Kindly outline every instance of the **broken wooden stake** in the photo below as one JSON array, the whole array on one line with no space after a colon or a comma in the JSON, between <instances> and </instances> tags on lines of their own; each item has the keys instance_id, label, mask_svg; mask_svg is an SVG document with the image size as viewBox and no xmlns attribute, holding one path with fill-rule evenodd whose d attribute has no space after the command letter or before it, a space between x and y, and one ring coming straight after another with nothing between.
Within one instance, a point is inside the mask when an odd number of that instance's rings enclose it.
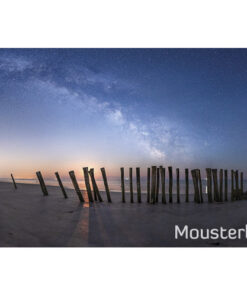
<instances>
[{"instance_id":1,"label":"broken wooden stake","mask_svg":"<svg viewBox=\"0 0 247 296\"><path fill-rule=\"evenodd\" d=\"M219 196L218 184L218 180L217 169L212 169L213 182L214 186L214 201L218 202L220 201Z\"/></svg>"},{"instance_id":2,"label":"broken wooden stake","mask_svg":"<svg viewBox=\"0 0 247 296\"><path fill-rule=\"evenodd\" d=\"M172 167L170 167L172 166L168 167L169 177L169 203L172 203L173 202L172 198L173 192L173 178Z\"/></svg>"},{"instance_id":3,"label":"broken wooden stake","mask_svg":"<svg viewBox=\"0 0 247 296\"><path fill-rule=\"evenodd\" d=\"M176 181L177 189L177 203L180 203L180 179L179 172L179 168L177 168L176 171L177 183Z\"/></svg>"},{"instance_id":4,"label":"broken wooden stake","mask_svg":"<svg viewBox=\"0 0 247 296\"><path fill-rule=\"evenodd\" d=\"M70 171L69 174L70 177L73 185L78 197L81 202L84 202L84 199L81 191L78 184L74 171Z\"/></svg>"},{"instance_id":5,"label":"broken wooden stake","mask_svg":"<svg viewBox=\"0 0 247 296\"><path fill-rule=\"evenodd\" d=\"M140 169L138 166L136 169L136 176L137 192L137 197L138 203L141 203L141 190L140 175Z\"/></svg>"},{"instance_id":6,"label":"broken wooden stake","mask_svg":"<svg viewBox=\"0 0 247 296\"><path fill-rule=\"evenodd\" d=\"M147 168L147 203L150 203L150 168Z\"/></svg>"},{"instance_id":7,"label":"broken wooden stake","mask_svg":"<svg viewBox=\"0 0 247 296\"><path fill-rule=\"evenodd\" d=\"M64 196L64 198L68 198L67 194L64 187L61 179L58 172L55 172L55 175L57 179L59 185Z\"/></svg>"},{"instance_id":8,"label":"broken wooden stake","mask_svg":"<svg viewBox=\"0 0 247 296\"><path fill-rule=\"evenodd\" d=\"M108 202L110 203L112 202L110 194L110 192L109 188L106 174L105 169L106 168L101 168L101 171L103 179L106 192Z\"/></svg>"},{"instance_id":9,"label":"broken wooden stake","mask_svg":"<svg viewBox=\"0 0 247 296\"><path fill-rule=\"evenodd\" d=\"M129 179L130 193L130 202L132 203L134 202L133 193L133 173L132 168L129 168Z\"/></svg>"},{"instance_id":10,"label":"broken wooden stake","mask_svg":"<svg viewBox=\"0 0 247 296\"><path fill-rule=\"evenodd\" d=\"M94 169L90 169L89 172L90 177L92 182L93 189L95 196L95 201L96 201L100 200L98 201L103 202L103 200L99 191L95 178L94 173Z\"/></svg>"},{"instance_id":11,"label":"broken wooden stake","mask_svg":"<svg viewBox=\"0 0 247 296\"><path fill-rule=\"evenodd\" d=\"M162 203L165 204L166 204L166 200L165 185L165 168L162 167L161 170L161 177L162 193Z\"/></svg>"},{"instance_id":12,"label":"broken wooden stake","mask_svg":"<svg viewBox=\"0 0 247 296\"><path fill-rule=\"evenodd\" d=\"M224 186L225 184L224 189L224 200L227 201L228 201L228 171L226 170L224 170Z\"/></svg>"},{"instance_id":13,"label":"broken wooden stake","mask_svg":"<svg viewBox=\"0 0 247 296\"><path fill-rule=\"evenodd\" d=\"M37 177L39 181L41 188L42 191L44 196L48 196L48 192L46 186L42 175L40 171L36 172Z\"/></svg>"},{"instance_id":14,"label":"broken wooden stake","mask_svg":"<svg viewBox=\"0 0 247 296\"><path fill-rule=\"evenodd\" d=\"M185 170L185 181L186 185L185 194L185 201L188 202L189 202L189 171L187 167Z\"/></svg>"},{"instance_id":15,"label":"broken wooden stake","mask_svg":"<svg viewBox=\"0 0 247 296\"><path fill-rule=\"evenodd\" d=\"M212 193L212 172L211 168L206 168L207 182L207 190L208 202L211 203L213 202Z\"/></svg>"},{"instance_id":16,"label":"broken wooden stake","mask_svg":"<svg viewBox=\"0 0 247 296\"><path fill-rule=\"evenodd\" d=\"M93 202L93 198L90 184L88 171L88 167L83 167L84 176L84 180L86 188L89 201L89 202Z\"/></svg>"},{"instance_id":17,"label":"broken wooden stake","mask_svg":"<svg viewBox=\"0 0 247 296\"><path fill-rule=\"evenodd\" d=\"M156 188L156 176L157 170L156 166L152 166L152 172L151 187L151 203L154 204L155 204L156 198L155 200Z\"/></svg>"},{"instance_id":18,"label":"broken wooden stake","mask_svg":"<svg viewBox=\"0 0 247 296\"><path fill-rule=\"evenodd\" d=\"M17 189L17 185L14 178L13 174L11 172L11 177L13 182L14 188Z\"/></svg>"},{"instance_id":19,"label":"broken wooden stake","mask_svg":"<svg viewBox=\"0 0 247 296\"><path fill-rule=\"evenodd\" d=\"M121 184L122 198L122 202L125 203L125 188L124 173L124 168L122 167L120 168L121 176Z\"/></svg>"},{"instance_id":20,"label":"broken wooden stake","mask_svg":"<svg viewBox=\"0 0 247 296\"><path fill-rule=\"evenodd\" d=\"M156 191L155 198L155 202L158 203L159 195L159 188L160 174L160 170L161 169L157 168L156 177Z\"/></svg>"},{"instance_id":21,"label":"broken wooden stake","mask_svg":"<svg viewBox=\"0 0 247 296\"><path fill-rule=\"evenodd\" d=\"M223 169L220 169L219 175L220 183L219 197L219 201L222 202L223 202Z\"/></svg>"}]
</instances>

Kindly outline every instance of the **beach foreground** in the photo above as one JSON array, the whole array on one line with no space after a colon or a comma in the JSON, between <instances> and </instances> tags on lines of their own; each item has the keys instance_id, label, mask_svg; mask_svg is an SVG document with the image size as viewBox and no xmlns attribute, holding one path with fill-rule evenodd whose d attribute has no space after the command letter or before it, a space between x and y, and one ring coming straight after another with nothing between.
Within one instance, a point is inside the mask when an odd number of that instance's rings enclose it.
<instances>
[{"instance_id":1,"label":"beach foreground","mask_svg":"<svg viewBox=\"0 0 247 296\"><path fill-rule=\"evenodd\" d=\"M74 190L67 189L69 199L64 199L59 187L48 186L49 196L43 197L39 185L18 184L18 189L14 190L12 183L2 183L0 185L0 247L7 247L180 247L241 246L247 246L247 239L225 240L204 240L200 239L194 240L182 238L175 240L175 225L182 227L186 225L193 228L212 228L221 227L234 228L244 228L247 223L247 201L228 202L219 204L197 204L193 202L177 204L161 204L151 205L146 203L146 195L142 194L142 203L130 204L128 194L126 194L127 201L124 205L121 201L121 193L112 193L113 204L107 203L105 194L101 193L105 202L91 204L87 203L83 204L79 202Z\"/></svg>"}]
</instances>

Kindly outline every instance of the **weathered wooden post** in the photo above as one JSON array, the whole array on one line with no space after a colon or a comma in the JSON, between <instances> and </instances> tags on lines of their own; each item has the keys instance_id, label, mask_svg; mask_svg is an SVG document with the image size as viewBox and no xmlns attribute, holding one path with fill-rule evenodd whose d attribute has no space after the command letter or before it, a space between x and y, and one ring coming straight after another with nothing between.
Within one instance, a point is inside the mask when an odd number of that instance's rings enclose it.
<instances>
[{"instance_id":1,"label":"weathered wooden post","mask_svg":"<svg viewBox=\"0 0 247 296\"><path fill-rule=\"evenodd\" d=\"M189 171L187 167L185 170L185 182L186 186L185 191L185 201L188 202L189 202Z\"/></svg>"},{"instance_id":2,"label":"weathered wooden post","mask_svg":"<svg viewBox=\"0 0 247 296\"><path fill-rule=\"evenodd\" d=\"M36 172L37 177L39 181L41 188L42 191L44 196L47 196L48 194L48 193L43 177L40 171Z\"/></svg>"},{"instance_id":3,"label":"weathered wooden post","mask_svg":"<svg viewBox=\"0 0 247 296\"><path fill-rule=\"evenodd\" d=\"M124 173L124 168L122 167L120 168L121 176L121 184L122 198L122 202L125 203L125 188Z\"/></svg>"},{"instance_id":4,"label":"weathered wooden post","mask_svg":"<svg viewBox=\"0 0 247 296\"><path fill-rule=\"evenodd\" d=\"M103 179L106 192L108 202L110 203L112 202L110 194L109 186L108 185L107 178L105 170L105 168L101 168L101 171Z\"/></svg>"},{"instance_id":5,"label":"weathered wooden post","mask_svg":"<svg viewBox=\"0 0 247 296\"><path fill-rule=\"evenodd\" d=\"M89 177L90 177L93 191L94 201L98 201L98 197L96 192L95 189L92 179L91 175L92 173L94 177L94 168L92 168L88 171Z\"/></svg>"},{"instance_id":6,"label":"weathered wooden post","mask_svg":"<svg viewBox=\"0 0 247 296\"><path fill-rule=\"evenodd\" d=\"M239 173L237 169L235 172L235 177L236 191L236 197L238 201L240 199L239 190Z\"/></svg>"},{"instance_id":7,"label":"weathered wooden post","mask_svg":"<svg viewBox=\"0 0 247 296\"><path fill-rule=\"evenodd\" d=\"M129 168L129 179L130 185L129 183L130 187L130 202L132 203L134 202L133 193L133 179L132 168Z\"/></svg>"},{"instance_id":8,"label":"weathered wooden post","mask_svg":"<svg viewBox=\"0 0 247 296\"><path fill-rule=\"evenodd\" d=\"M13 182L14 188L17 189L17 187L13 174L11 172L11 177Z\"/></svg>"},{"instance_id":9,"label":"weathered wooden post","mask_svg":"<svg viewBox=\"0 0 247 296\"><path fill-rule=\"evenodd\" d=\"M166 200L165 185L165 168L162 167L161 170L161 177L162 193L162 203L165 204L166 204Z\"/></svg>"},{"instance_id":10,"label":"weathered wooden post","mask_svg":"<svg viewBox=\"0 0 247 296\"><path fill-rule=\"evenodd\" d=\"M234 193L234 172L235 171L231 170L231 201L234 201L235 198Z\"/></svg>"},{"instance_id":11,"label":"weathered wooden post","mask_svg":"<svg viewBox=\"0 0 247 296\"><path fill-rule=\"evenodd\" d=\"M103 200L99 191L94 175L94 169L90 169L89 172L90 177L92 182L93 189L95 196L95 201L100 200L98 201L103 202Z\"/></svg>"},{"instance_id":12,"label":"weathered wooden post","mask_svg":"<svg viewBox=\"0 0 247 296\"><path fill-rule=\"evenodd\" d=\"M83 169L84 175L84 179L86 188L89 201L89 202L93 202L93 198L90 184L89 180L88 167L84 167Z\"/></svg>"},{"instance_id":13,"label":"weathered wooden post","mask_svg":"<svg viewBox=\"0 0 247 296\"><path fill-rule=\"evenodd\" d=\"M176 169L177 183L176 181L177 189L177 203L180 203L180 181L179 168Z\"/></svg>"},{"instance_id":14,"label":"weathered wooden post","mask_svg":"<svg viewBox=\"0 0 247 296\"><path fill-rule=\"evenodd\" d=\"M228 171L226 170L224 170L224 186L225 184L224 189L224 200L227 201L228 201Z\"/></svg>"},{"instance_id":15,"label":"weathered wooden post","mask_svg":"<svg viewBox=\"0 0 247 296\"><path fill-rule=\"evenodd\" d=\"M136 176L137 192L137 199L138 203L141 203L141 190L140 175L140 169L138 166L136 169Z\"/></svg>"},{"instance_id":16,"label":"weathered wooden post","mask_svg":"<svg viewBox=\"0 0 247 296\"><path fill-rule=\"evenodd\" d=\"M241 194L242 196L244 191L243 186L243 173L242 171L240 175L241 183L241 187L240 192L241 190Z\"/></svg>"},{"instance_id":17,"label":"weathered wooden post","mask_svg":"<svg viewBox=\"0 0 247 296\"><path fill-rule=\"evenodd\" d=\"M160 170L157 166L156 181L156 194L155 199L156 203L158 203L159 195L159 186L160 174Z\"/></svg>"},{"instance_id":18,"label":"weathered wooden post","mask_svg":"<svg viewBox=\"0 0 247 296\"><path fill-rule=\"evenodd\" d=\"M218 202L220 201L219 198L218 182L217 169L212 169L213 180L214 186L214 199L217 203Z\"/></svg>"},{"instance_id":19,"label":"weathered wooden post","mask_svg":"<svg viewBox=\"0 0 247 296\"><path fill-rule=\"evenodd\" d=\"M220 186L219 197L219 201L222 202L223 202L223 169L220 169L219 177L220 181Z\"/></svg>"},{"instance_id":20,"label":"weathered wooden post","mask_svg":"<svg viewBox=\"0 0 247 296\"><path fill-rule=\"evenodd\" d=\"M200 169L197 169L196 172L197 181L199 182L199 193L200 203L203 203L203 198L202 183Z\"/></svg>"},{"instance_id":21,"label":"weathered wooden post","mask_svg":"<svg viewBox=\"0 0 247 296\"><path fill-rule=\"evenodd\" d=\"M169 203L172 203L173 187L173 178L172 167L170 167L172 166L168 167L169 177Z\"/></svg>"},{"instance_id":22,"label":"weathered wooden post","mask_svg":"<svg viewBox=\"0 0 247 296\"><path fill-rule=\"evenodd\" d=\"M207 190L208 202L211 203L213 202L212 193L212 173L211 168L206 168L207 182Z\"/></svg>"},{"instance_id":23,"label":"weathered wooden post","mask_svg":"<svg viewBox=\"0 0 247 296\"><path fill-rule=\"evenodd\" d=\"M147 203L150 203L150 168L147 168Z\"/></svg>"},{"instance_id":24,"label":"weathered wooden post","mask_svg":"<svg viewBox=\"0 0 247 296\"><path fill-rule=\"evenodd\" d=\"M198 182L197 177L196 170L194 169L190 171L192 172L191 173L194 187L194 202L199 203L200 203L199 192Z\"/></svg>"},{"instance_id":25,"label":"weathered wooden post","mask_svg":"<svg viewBox=\"0 0 247 296\"><path fill-rule=\"evenodd\" d=\"M64 198L68 198L67 194L64 187L58 172L55 172L55 175L57 179L59 185L64 196Z\"/></svg>"},{"instance_id":26,"label":"weathered wooden post","mask_svg":"<svg viewBox=\"0 0 247 296\"><path fill-rule=\"evenodd\" d=\"M157 199L155 199L156 189L156 176L157 170L156 166L152 166L152 172L151 187L151 203L154 204L155 204L155 200Z\"/></svg>"},{"instance_id":27,"label":"weathered wooden post","mask_svg":"<svg viewBox=\"0 0 247 296\"><path fill-rule=\"evenodd\" d=\"M84 202L84 199L78 184L74 171L70 171L69 174L70 177L73 185L78 197L81 202Z\"/></svg>"}]
</instances>

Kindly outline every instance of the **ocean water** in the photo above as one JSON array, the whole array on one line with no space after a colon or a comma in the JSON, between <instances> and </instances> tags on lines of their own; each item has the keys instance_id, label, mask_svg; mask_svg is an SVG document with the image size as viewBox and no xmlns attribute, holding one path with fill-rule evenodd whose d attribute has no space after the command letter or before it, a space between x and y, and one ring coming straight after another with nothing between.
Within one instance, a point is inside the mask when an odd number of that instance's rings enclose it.
<instances>
[{"instance_id":1,"label":"ocean water","mask_svg":"<svg viewBox=\"0 0 247 296\"><path fill-rule=\"evenodd\" d=\"M111 192L121 192L121 182L120 178L108 178L108 184ZM38 179L16 179L16 183L35 184L39 184ZM147 192L147 178L142 176L141 181L141 190L143 193ZM58 183L56 179L45 178L45 184L52 186L58 186ZM72 182L68 179L62 179L65 188L73 189ZM97 179L96 181L100 192L105 190L104 184L102 179ZM180 182L180 193L183 194L185 193L185 180L181 179ZM207 193L207 180L202 178L202 183L203 193ZM82 190L85 190L85 183L83 179L77 179L79 186ZM193 181L189 179L189 194L194 193ZM126 177L125 182L125 191L129 193L129 181ZM174 195L177 192L176 181L175 179L173 182L173 191ZM5 182L12 182L11 178L0 178L0 181ZM168 192L169 181L167 178L165 181L165 191ZM136 193L136 181L133 177L133 189ZM231 180L228 180L228 193L231 189ZM246 191L247 185L247 180L244 180L244 191ZM160 193L161 191L161 183L160 185ZM223 190L224 192L224 185Z\"/></svg>"}]
</instances>

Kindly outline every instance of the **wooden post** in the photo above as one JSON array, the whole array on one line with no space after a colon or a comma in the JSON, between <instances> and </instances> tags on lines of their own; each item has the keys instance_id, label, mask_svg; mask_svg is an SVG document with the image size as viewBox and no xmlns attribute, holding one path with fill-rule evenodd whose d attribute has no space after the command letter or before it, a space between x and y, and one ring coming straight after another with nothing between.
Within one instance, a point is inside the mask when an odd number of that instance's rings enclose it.
<instances>
[{"instance_id":1,"label":"wooden post","mask_svg":"<svg viewBox=\"0 0 247 296\"><path fill-rule=\"evenodd\" d=\"M121 176L121 184L122 198L122 202L125 203L125 189L124 174L124 168L122 167L120 168Z\"/></svg>"},{"instance_id":2,"label":"wooden post","mask_svg":"<svg viewBox=\"0 0 247 296\"><path fill-rule=\"evenodd\" d=\"M234 172L235 171L231 170L231 201L234 201L235 198L234 193Z\"/></svg>"},{"instance_id":3,"label":"wooden post","mask_svg":"<svg viewBox=\"0 0 247 296\"><path fill-rule=\"evenodd\" d=\"M68 198L67 194L65 190L62 182L58 172L55 172L55 175L57 179L59 185L64 196L64 198Z\"/></svg>"},{"instance_id":4,"label":"wooden post","mask_svg":"<svg viewBox=\"0 0 247 296\"><path fill-rule=\"evenodd\" d=\"M92 180L91 175L92 173L94 177L94 168L91 168L88 172L89 176L91 180L92 187L94 199L94 201L98 201L98 197L97 193L95 189L95 187Z\"/></svg>"},{"instance_id":5,"label":"wooden post","mask_svg":"<svg viewBox=\"0 0 247 296\"><path fill-rule=\"evenodd\" d=\"M13 174L11 172L11 177L13 182L14 188L17 189L17 187Z\"/></svg>"},{"instance_id":6,"label":"wooden post","mask_svg":"<svg viewBox=\"0 0 247 296\"><path fill-rule=\"evenodd\" d=\"M48 193L43 177L40 171L38 172L36 172L36 174L38 178L42 191L44 196L47 196L48 194Z\"/></svg>"},{"instance_id":7,"label":"wooden post","mask_svg":"<svg viewBox=\"0 0 247 296\"><path fill-rule=\"evenodd\" d=\"M198 182L196 172L196 170L191 170L191 172L194 188L194 202L199 203L200 203L199 192Z\"/></svg>"},{"instance_id":8,"label":"wooden post","mask_svg":"<svg viewBox=\"0 0 247 296\"><path fill-rule=\"evenodd\" d=\"M159 186L160 174L160 170L161 169L157 168L156 179L156 191L155 202L158 203L159 195Z\"/></svg>"},{"instance_id":9,"label":"wooden post","mask_svg":"<svg viewBox=\"0 0 247 296\"><path fill-rule=\"evenodd\" d=\"M177 189L177 203L180 203L180 179L179 172L179 168L176 169L177 183L176 181Z\"/></svg>"},{"instance_id":10,"label":"wooden post","mask_svg":"<svg viewBox=\"0 0 247 296\"><path fill-rule=\"evenodd\" d=\"M90 177L91 179L94 192L95 196L95 201L100 200L98 201L103 202L103 200L99 191L94 175L94 169L90 169L89 172Z\"/></svg>"},{"instance_id":11,"label":"wooden post","mask_svg":"<svg viewBox=\"0 0 247 296\"><path fill-rule=\"evenodd\" d=\"M219 197L220 202L223 202L223 169L220 169L219 178L220 180L220 184Z\"/></svg>"},{"instance_id":12,"label":"wooden post","mask_svg":"<svg viewBox=\"0 0 247 296\"><path fill-rule=\"evenodd\" d=\"M186 185L185 194L185 198L186 202L189 202L189 171L187 167L185 170L185 181Z\"/></svg>"},{"instance_id":13,"label":"wooden post","mask_svg":"<svg viewBox=\"0 0 247 296\"><path fill-rule=\"evenodd\" d=\"M200 169L197 169L196 172L197 182L199 182L199 193L200 203L203 203L203 195L202 186L202 182L201 178Z\"/></svg>"},{"instance_id":14,"label":"wooden post","mask_svg":"<svg viewBox=\"0 0 247 296\"><path fill-rule=\"evenodd\" d=\"M226 170L224 170L224 186L225 184L224 189L224 200L227 201L228 201L228 171Z\"/></svg>"},{"instance_id":15,"label":"wooden post","mask_svg":"<svg viewBox=\"0 0 247 296\"><path fill-rule=\"evenodd\" d=\"M162 167L161 170L161 177L162 193L162 203L165 204L166 204L166 200L165 185L165 168Z\"/></svg>"},{"instance_id":16,"label":"wooden post","mask_svg":"<svg viewBox=\"0 0 247 296\"><path fill-rule=\"evenodd\" d=\"M138 166L136 169L136 175L137 191L137 197L138 203L141 203L141 190L140 175L140 169Z\"/></svg>"},{"instance_id":17,"label":"wooden post","mask_svg":"<svg viewBox=\"0 0 247 296\"><path fill-rule=\"evenodd\" d=\"M132 168L129 168L129 175L130 189L130 202L132 203L134 202L133 193L133 179Z\"/></svg>"},{"instance_id":18,"label":"wooden post","mask_svg":"<svg viewBox=\"0 0 247 296\"><path fill-rule=\"evenodd\" d=\"M172 203L173 187L173 178L172 167L170 167L172 166L168 167L169 177L169 203Z\"/></svg>"},{"instance_id":19,"label":"wooden post","mask_svg":"<svg viewBox=\"0 0 247 296\"><path fill-rule=\"evenodd\" d=\"M211 168L206 168L207 182L207 190L208 202L211 203L213 202L212 193L212 172Z\"/></svg>"},{"instance_id":20,"label":"wooden post","mask_svg":"<svg viewBox=\"0 0 247 296\"><path fill-rule=\"evenodd\" d=\"M88 167L84 167L83 169L84 175L84 179L86 187L88 197L89 201L89 202L93 202L93 198L90 184L89 180Z\"/></svg>"},{"instance_id":21,"label":"wooden post","mask_svg":"<svg viewBox=\"0 0 247 296\"><path fill-rule=\"evenodd\" d=\"M103 179L106 192L108 202L110 203L112 202L110 194L110 192L109 188L106 174L105 169L106 168L101 168L101 171Z\"/></svg>"},{"instance_id":22,"label":"wooden post","mask_svg":"<svg viewBox=\"0 0 247 296\"><path fill-rule=\"evenodd\" d=\"M156 176L157 170L156 166L152 166L152 172L151 187L151 203L154 204L155 204L155 200L157 199L155 199L156 189Z\"/></svg>"},{"instance_id":23,"label":"wooden post","mask_svg":"<svg viewBox=\"0 0 247 296\"><path fill-rule=\"evenodd\" d=\"M219 198L218 182L217 169L212 169L213 180L214 186L214 199L217 203L218 202L220 201Z\"/></svg>"},{"instance_id":24,"label":"wooden post","mask_svg":"<svg viewBox=\"0 0 247 296\"><path fill-rule=\"evenodd\" d=\"M77 181L76 178L74 171L70 171L69 174L70 177L75 190L80 201L83 202L85 201L83 197L82 193L80 189Z\"/></svg>"},{"instance_id":25,"label":"wooden post","mask_svg":"<svg viewBox=\"0 0 247 296\"><path fill-rule=\"evenodd\" d=\"M235 172L235 177L236 191L236 197L238 201L240 199L239 192L239 174L237 169Z\"/></svg>"},{"instance_id":26,"label":"wooden post","mask_svg":"<svg viewBox=\"0 0 247 296\"><path fill-rule=\"evenodd\" d=\"M147 168L147 203L150 203L150 168Z\"/></svg>"},{"instance_id":27,"label":"wooden post","mask_svg":"<svg viewBox=\"0 0 247 296\"><path fill-rule=\"evenodd\" d=\"M241 194L242 196L244 192L243 185L243 173L242 171L240 175L241 183L241 187L240 192L241 190Z\"/></svg>"}]
</instances>

